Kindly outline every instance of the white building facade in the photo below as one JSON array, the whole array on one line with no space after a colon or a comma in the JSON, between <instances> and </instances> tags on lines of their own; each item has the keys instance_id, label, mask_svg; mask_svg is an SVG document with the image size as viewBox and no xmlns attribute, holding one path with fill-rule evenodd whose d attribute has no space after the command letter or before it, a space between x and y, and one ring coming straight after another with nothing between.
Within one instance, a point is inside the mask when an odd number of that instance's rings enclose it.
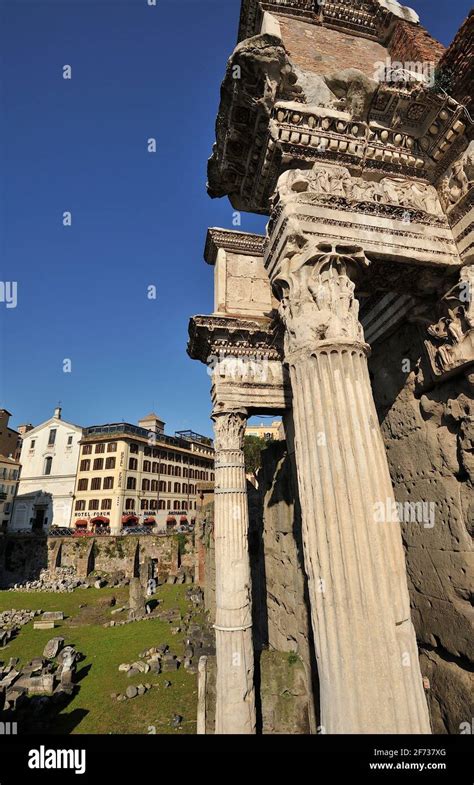
<instances>
[{"instance_id":1,"label":"white building facade","mask_svg":"<svg viewBox=\"0 0 474 785\"><path fill-rule=\"evenodd\" d=\"M32 530L38 532L48 530L51 525L62 526L69 526L79 454L79 444L82 434L82 428L61 419L61 408L57 407L52 418L34 428L26 433L23 439L20 461L22 466L20 481L9 528L12 531Z\"/></svg>"}]
</instances>

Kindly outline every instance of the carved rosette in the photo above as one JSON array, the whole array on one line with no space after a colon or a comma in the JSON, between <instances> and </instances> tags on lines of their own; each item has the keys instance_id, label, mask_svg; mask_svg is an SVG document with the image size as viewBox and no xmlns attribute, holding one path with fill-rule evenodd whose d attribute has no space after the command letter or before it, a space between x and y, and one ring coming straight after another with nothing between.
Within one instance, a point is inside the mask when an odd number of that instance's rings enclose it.
<instances>
[{"instance_id":1,"label":"carved rosette","mask_svg":"<svg viewBox=\"0 0 474 785\"><path fill-rule=\"evenodd\" d=\"M427 331L429 337L425 342L425 346L430 362L432 373L435 379L439 380L458 372L468 372L474 363L474 265L464 267L461 271L459 282L443 297L439 304L439 318L437 322L428 326Z\"/></svg>"},{"instance_id":2,"label":"carved rosette","mask_svg":"<svg viewBox=\"0 0 474 785\"><path fill-rule=\"evenodd\" d=\"M331 345L359 345L367 352L368 348L364 341L363 328L359 321L359 305L354 295L355 287L354 279L360 270L369 265L361 248L321 243L314 245L306 242L303 248L286 257L273 281L273 286L280 300L279 314L286 328L285 343L285 358L290 362L302 353L311 354L319 347Z\"/></svg>"}]
</instances>

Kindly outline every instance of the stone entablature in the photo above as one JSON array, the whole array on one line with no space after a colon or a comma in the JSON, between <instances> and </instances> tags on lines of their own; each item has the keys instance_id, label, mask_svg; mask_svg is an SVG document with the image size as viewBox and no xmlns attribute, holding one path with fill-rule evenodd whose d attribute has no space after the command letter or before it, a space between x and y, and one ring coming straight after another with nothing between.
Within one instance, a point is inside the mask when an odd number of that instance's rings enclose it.
<instances>
[{"instance_id":1,"label":"stone entablature","mask_svg":"<svg viewBox=\"0 0 474 785\"><path fill-rule=\"evenodd\" d=\"M324 79L324 96L331 96L315 104L308 95L311 81L300 83L299 75L287 54L281 39L274 35L265 34L240 42L229 61L222 89L216 144L209 165L209 192L212 197L228 195L235 208L265 213L279 175L294 162L339 162L361 173L365 171L383 174L393 173L435 182L467 144L464 135L468 119L463 107L444 93L429 89L416 82L380 83L353 69L322 77L313 75L312 82ZM241 75L235 78L237 67Z\"/></svg>"},{"instance_id":2,"label":"stone entablature","mask_svg":"<svg viewBox=\"0 0 474 785\"><path fill-rule=\"evenodd\" d=\"M256 34L260 32L264 12L298 17L329 28L339 29L384 42L391 37L395 23L399 19L417 25L419 21L418 15L413 9L403 6L395 0L362 0L356 4L349 0L327 0L323 3L319 3L314 0L243 0L239 30L239 41Z\"/></svg>"}]
</instances>

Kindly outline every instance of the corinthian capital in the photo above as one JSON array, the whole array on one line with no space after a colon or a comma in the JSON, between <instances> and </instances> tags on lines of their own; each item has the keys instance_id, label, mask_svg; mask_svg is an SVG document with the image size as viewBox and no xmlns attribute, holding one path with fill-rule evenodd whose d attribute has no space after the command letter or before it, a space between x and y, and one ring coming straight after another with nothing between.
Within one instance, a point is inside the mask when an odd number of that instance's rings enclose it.
<instances>
[{"instance_id":1,"label":"corinthian capital","mask_svg":"<svg viewBox=\"0 0 474 785\"><path fill-rule=\"evenodd\" d=\"M307 243L300 249L294 243L290 254L286 256L272 282L280 303L279 314L286 327L285 348L286 357L302 350L312 350L320 343L364 343L363 329L359 321L359 304L354 295L356 278L361 269L368 266L368 262L361 248L328 243Z\"/></svg>"},{"instance_id":2,"label":"corinthian capital","mask_svg":"<svg viewBox=\"0 0 474 785\"><path fill-rule=\"evenodd\" d=\"M238 410L222 411L214 410L212 417L214 422L215 444L216 451L223 450L242 450L243 448L245 431L248 415L246 410Z\"/></svg>"}]
</instances>

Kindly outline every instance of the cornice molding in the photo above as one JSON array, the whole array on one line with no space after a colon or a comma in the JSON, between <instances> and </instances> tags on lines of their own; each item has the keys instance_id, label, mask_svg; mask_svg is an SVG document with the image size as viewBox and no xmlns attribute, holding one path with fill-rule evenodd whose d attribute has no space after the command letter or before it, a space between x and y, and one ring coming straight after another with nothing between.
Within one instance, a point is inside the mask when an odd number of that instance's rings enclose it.
<instances>
[{"instance_id":1,"label":"cornice molding","mask_svg":"<svg viewBox=\"0 0 474 785\"><path fill-rule=\"evenodd\" d=\"M210 228L207 233L204 255L205 260L209 265L214 265L216 261L218 252L221 248L227 251L245 255L259 256L263 256L264 251L265 237L261 235L219 228Z\"/></svg>"}]
</instances>

